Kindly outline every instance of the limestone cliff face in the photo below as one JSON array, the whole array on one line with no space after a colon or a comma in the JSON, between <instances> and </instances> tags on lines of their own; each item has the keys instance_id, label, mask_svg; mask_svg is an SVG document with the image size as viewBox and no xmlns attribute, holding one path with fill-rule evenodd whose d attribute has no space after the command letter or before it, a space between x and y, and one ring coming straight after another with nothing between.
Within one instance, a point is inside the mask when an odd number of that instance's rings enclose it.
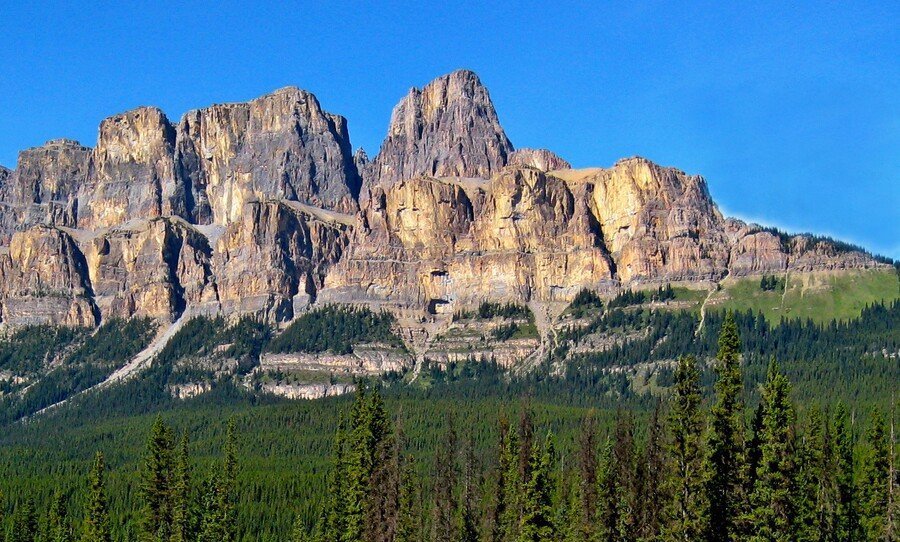
<instances>
[{"instance_id":1,"label":"limestone cliff face","mask_svg":"<svg viewBox=\"0 0 900 542\"><path fill-rule=\"evenodd\" d=\"M8 248L0 250L0 315L2 323L11 327L42 324L56 324L74 326L94 326L100 317L94 302L85 258L73 238L63 230L49 226L35 226L25 231L15 233Z\"/></svg>"},{"instance_id":2,"label":"limestone cliff face","mask_svg":"<svg viewBox=\"0 0 900 542\"><path fill-rule=\"evenodd\" d=\"M489 178L506 164L513 148L501 127L488 92L473 72L460 70L436 79L421 89L413 88L393 110L387 136L376 158L372 182L387 184L423 175L440 177L453 176Z\"/></svg>"},{"instance_id":3,"label":"limestone cliff face","mask_svg":"<svg viewBox=\"0 0 900 542\"><path fill-rule=\"evenodd\" d=\"M16 172L8 174L5 188L0 188L0 202L7 204L6 224L0 224L1 236L8 240L14 231L26 229L31 226L39 224L74 226L77 212L75 197L87 179L91 149L82 146L76 141L66 139L50 140L42 146L25 150L19 154Z\"/></svg>"},{"instance_id":4,"label":"limestone cliff face","mask_svg":"<svg viewBox=\"0 0 900 542\"><path fill-rule=\"evenodd\" d=\"M636 280L666 280L717 279L726 270L728 262L728 240L723 228L723 218L709 196L705 181L700 176L691 176L672 168L663 168L643 158L630 158L619 162L609 169L572 170L555 172L573 185L586 184L584 189L592 193L592 210L599 223L605 244L615 260L617 277L624 282Z\"/></svg>"},{"instance_id":5,"label":"limestone cliff face","mask_svg":"<svg viewBox=\"0 0 900 542\"><path fill-rule=\"evenodd\" d=\"M572 167L568 162L553 152L546 149L518 149L509 156L509 165L531 167L546 172L557 170L571 169Z\"/></svg>"},{"instance_id":6,"label":"limestone cliff face","mask_svg":"<svg viewBox=\"0 0 900 542\"><path fill-rule=\"evenodd\" d=\"M130 220L175 215L180 216L185 213L182 194L176 182L173 158L174 152L175 130L163 113L158 108L142 107L104 120L100 125L98 141L93 153L88 181L79 195L78 216L78 227L91 230L116 226Z\"/></svg>"},{"instance_id":7,"label":"limestone cliff face","mask_svg":"<svg viewBox=\"0 0 900 542\"><path fill-rule=\"evenodd\" d=\"M241 219L245 203L274 198L293 200L344 213L355 213L360 182L353 158L345 118L323 111L314 95L290 86L247 103L226 104L188 112L178 126L176 162L179 176L186 188L191 219L197 223L226 225Z\"/></svg>"},{"instance_id":8,"label":"limestone cliff face","mask_svg":"<svg viewBox=\"0 0 900 542\"><path fill-rule=\"evenodd\" d=\"M323 298L336 301L378 300L421 306L433 312L450 311L488 299L528 301L534 299L564 299L584 287L605 287L612 278L611 264L584 198L577 199L562 181L531 168L506 168L488 182L468 179L422 177L398 182L393 187L374 189L348 253L326 280Z\"/></svg>"},{"instance_id":9,"label":"limestone cliff face","mask_svg":"<svg viewBox=\"0 0 900 542\"><path fill-rule=\"evenodd\" d=\"M269 201L247 203L239 220L231 223L218 242L214 261L221 307L226 314L252 312L276 321L290 320L297 311L304 309L313 301L322 285L327 269L340 259L347 245L352 217L326 212L294 202Z\"/></svg>"},{"instance_id":10,"label":"limestone cliff face","mask_svg":"<svg viewBox=\"0 0 900 542\"><path fill-rule=\"evenodd\" d=\"M85 242L86 259L95 298L104 318L117 317L146 316L170 321L176 318L189 306L198 306L216 301L216 291L211 271L211 251L205 237L178 218L156 218L132 223L111 229Z\"/></svg>"}]
</instances>

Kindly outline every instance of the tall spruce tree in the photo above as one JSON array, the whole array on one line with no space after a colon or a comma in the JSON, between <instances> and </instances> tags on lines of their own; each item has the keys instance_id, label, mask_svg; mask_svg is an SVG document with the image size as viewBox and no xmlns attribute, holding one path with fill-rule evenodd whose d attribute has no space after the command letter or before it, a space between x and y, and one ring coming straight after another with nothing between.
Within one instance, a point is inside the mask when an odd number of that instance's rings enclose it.
<instances>
[{"instance_id":1,"label":"tall spruce tree","mask_svg":"<svg viewBox=\"0 0 900 542\"><path fill-rule=\"evenodd\" d=\"M794 540L794 528L793 470L792 441L793 409L789 399L790 385L786 376L781 373L777 362L774 358L770 363L766 382L762 392L763 412L763 430L761 440L761 453L754 490L751 496L751 507L748 520L752 533L747 539L753 542L785 542Z\"/></svg>"},{"instance_id":2,"label":"tall spruce tree","mask_svg":"<svg viewBox=\"0 0 900 542\"><path fill-rule=\"evenodd\" d=\"M835 531L837 539L843 542L854 542L861 539L856 488L854 453L855 441L849 413L843 402L837 404L834 423L835 441L835 474L837 497L835 516Z\"/></svg>"},{"instance_id":3,"label":"tall spruce tree","mask_svg":"<svg viewBox=\"0 0 900 542\"><path fill-rule=\"evenodd\" d=\"M70 524L66 507L65 497L61 491L57 490L54 494L47 516L46 529L46 542L71 542L73 535L72 528Z\"/></svg>"},{"instance_id":4,"label":"tall spruce tree","mask_svg":"<svg viewBox=\"0 0 900 542\"><path fill-rule=\"evenodd\" d=\"M457 518L458 508L458 502L455 496L458 484L459 476L457 461L458 441L454 420L451 415L447 421L447 427L443 439L435 455L434 471L435 475L433 491L432 519L430 540L436 542L456 542L459 537Z\"/></svg>"},{"instance_id":5,"label":"tall spruce tree","mask_svg":"<svg viewBox=\"0 0 900 542\"><path fill-rule=\"evenodd\" d=\"M172 476L171 495L171 519L170 542L189 542L195 540L196 534L196 515L192 491L188 436L184 433L180 441L174 461L174 471Z\"/></svg>"},{"instance_id":6,"label":"tall spruce tree","mask_svg":"<svg viewBox=\"0 0 900 542\"><path fill-rule=\"evenodd\" d=\"M676 371L669 421L671 438L670 445L670 455L672 459L672 474L669 482L672 499L665 539L673 541L694 542L701 539L706 532L709 519L706 486L708 478L706 473L703 434L705 425L701 408L700 374L694 356L687 356L679 359Z\"/></svg>"},{"instance_id":7,"label":"tall spruce tree","mask_svg":"<svg viewBox=\"0 0 900 542\"><path fill-rule=\"evenodd\" d=\"M555 450L552 434L548 434L543 446L534 448L531 459L530 478L526 484L523 499L523 510L521 524L518 537L518 542L548 542L554 540L555 535L552 498L554 487L553 478Z\"/></svg>"},{"instance_id":8,"label":"tall spruce tree","mask_svg":"<svg viewBox=\"0 0 900 542\"><path fill-rule=\"evenodd\" d=\"M12 523L6 537L6 542L34 542L38 536L38 527L34 504L29 497L17 503L12 518Z\"/></svg>"},{"instance_id":9,"label":"tall spruce tree","mask_svg":"<svg viewBox=\"0 0 900 542\"><path fill-rule=\"evenodd\" d=\"M643 454L641 454L638 472L638 487L637 540L644 542L658 541L662 535L665 520L664 511L669 507L669 500L668 489L664 482L669 476L669 463L667 459L667 444L665 432L662 422L661 402L657 401L651 416L647 431L646 444Z\"/></svg>"},{"instance_id":10,"label":"tall spruce tree","mask_svg":"<svg viewBox=\"0 0 900 542\"><path fill-rule=\"evenodd\" d=\"M171 478L173 469L172 456L173 446L170 429L158 414L153 424L148 438L141 483L141 492L143 500L143 509L141 521L140 539L145 542L163 541L168 540L170 534L171 518Z\"/></svg>"},{"instance_id":11,"label":"tall spruce tree","mask_svg":"<svg viewBox=\"0 0 900 542\"><path fill-rule=\"evenodd\" d=\"M619 410L615 431L615 435L612 452L612 461L615 484L614 490L615 496L612 503L616 508L615 516L616 520L614 540L618 542L631 542L637 538L637 520L636 513L637 507L636 466L634 432L634 426L631 415Z\"/></svg>"},{"instance_id":12,"label":"tall spruce tree","mask_svg":"<svg viewBox=\"0 0 900 542\"><path fill-rule=\"evenodd\" d=\"M109 511L104 483L105 473L105 460L102 452L97 452L89 478L87 505L86 515L83 529L82 542L111 542L111 531Z\"/></svg>"},{"instance_id":13,"label":"tall spruce tree","mask_svg":"<svg viewBox=\"0 0 900 542\"><path fill-rule=\"evenodd\" d=\"M577 532L583 540L591 540L596 534L596 528L598 500L597 482L598 470L598 435L596 418L592 410L585 418L582 423L579 440L578 463L579 473L577 490L573 496L573 501L577 508Z\"/></svg>"},{"instance_id":14,"label":"tall spruce tree","mask_svg":"<svg viewBox=\"0 0 900 542\"><path fill-rule=\"evenodd\" d=\"M711 426L709 442L710 479L707 487L710 519L707 538L712 542L729 542L739 540L742 536L738 529L738 518L745 508L746 501L743 480L746 474L744 451L744 424L743 379L740 363L741 343L733 313L729 311L725 317L718 340L718 351L716 365L717 380L715 384L716 402L711 409Z\"/></svg>"},{"instance_id":15,"label":"tall spruce tree","mask_svg":"<svg viewBox=\"0 0 900 542\"><path fill-rule=\"evenodd\" d=\"M890 453L887 431L884 418L879 411L875 411L872 417L871 426L868 434L869 452L866 458L863 469L863 478L859 493L861 522L867 540L876 541L885 540L889 537L888 518L889 494L891 490Z\"/></svg>"}]
</instances>

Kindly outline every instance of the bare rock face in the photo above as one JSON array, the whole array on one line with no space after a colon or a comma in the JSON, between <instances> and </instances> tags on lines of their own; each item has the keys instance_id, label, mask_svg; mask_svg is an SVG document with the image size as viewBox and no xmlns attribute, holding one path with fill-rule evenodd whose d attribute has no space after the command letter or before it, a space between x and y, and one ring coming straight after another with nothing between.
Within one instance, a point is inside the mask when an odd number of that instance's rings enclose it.
<instances>
[{"instance_id":1,"label":"bare rock face","mask_svg":"<svg viewBox=\"0 0 900 542\"><path fill-rule=\"evenodd\" d=\"M571 169L572 166L565 160L551 151L544 149L518 149L511 154L509 158L509 165L524 167L531 167L539 170L545 172L556 170Z\"/></svg>"},{"instance_id":2,"label":"bare rock face","mask_svg":"<svg viewBox=\"0 0 900 542\"><path fill-rule=\"evenodd\" d=\"M86 242L86 258L95 297L104 319L115 317L145 316L171 321L178 317L188 306L198 306L216 301L216 291L211 271L211 251L205 237L181 220L173 218L159 218L130 223L124 226L113 228Z\"/></svg>"},{"instance_id":3,"label":"bare rock face","mask_svg":"<svg viewBox=\"0 0 900 542\"><path fill-rule=\"evenodd\" d=\"M340 259L347 245L352 217L324 211L294 202L270 201L247 203L239 221L232 222L219 240L216 248L215 265L220 302L224 313L255 313L274 321L284 321L292 319L296 310L302 309L315 300L328 268Z\"/></svg>"},{"instance_id":4,"label":"bare rock face","mask_svg":"<svg viewBox=\"0 0 900 542\"><path fill-rule=\"evenodd\" d=\"M181 215L185 214L183 195L176 182L173 158L174 154L175 132L165 115L158 108L142 107L104 120L100 125L98 141L93 153L89 178L79 197L78 227L90 230L113 227L129 220L154 218L165 215Z\"/></svg>"},{"instance_id":5,"label":"bare rock face","mask_svg":"<svg viewBox=\"0 0 900 542\"><path fill-rule=\"evenodd\" d=\"M582 287L604 288L612 278L611 262L604 249L596 222L591 217L585 200L577 200L564 182L530 168L508 168L489 181L453 178L417 178L398 182L392 187L374 189L348 253L326 280L323 299L338 301L378 300L406 306L427 307L432 313L447 312L488 299L527 301L534 299L562 299L573 296Z\"/></svg>"},{"instance_id":6,"label":"bare rock face","mask_svg":"<svg viewBox=\"0 0 900 542\"><path fill-rule=\"evenodd\" d=\"M584 183L592 195L592 210L598 220L605 244L615 261L617 277L623 282L637 280L666 281L719 278L728 264L728 240L723 228L723 218L709 196L705 181L700 176L690 176L678 170L661 167L643 158L631 158L620 161L609 169L593 169L556 172L573 186Z\"/></svg>"},{"instance_id":7,"label":"bare rock face","mask_svg":"<svg viewBox=\"0 0 900 542\"><path fill-rule=\"evenodd\" d=\"M384 185L419 176L452 176L489 178L506 164L513 148L500 125L488 92L473 72L460 70L436 79L421 89L413 88L393 110L387 137L375 161L374 181Z\"/></svg>"},{"instance_id":8,"label":"bare rock face","mask_svg":"<svg viewBox=\"0 0 900 542\"><path fill-rule=\"evenodd\" d=\"M6 223L0 223L0 236L8 240L14 231L20 231L37 224L74 226L77 212L75 197L86 181L90 162L91 149L82 146L76 141L66 139L50 140L42 146L22 151L19 155L16 171L7 173L6 187L0 187L0 202L6 206Z\"/></svg>"},{"instance_id":9,"label":"bare rock face","mask_svg":"<svg viewBox=\"0 0 900 542\"><path fill-rule=\"evenodd\" d=\"M290 86L250 102L219 105L186 113L178 127L176 162L179 176L187 191L189 216L196 223L225 225L240 220L246 203L273 198L292 200L344 213L355 213L360 181L353 158L345 118L323 111L314 95Z\"/></svg>"},{"instance_id":10,"label":"bare rock face","mask_svg":"<svg viewBox=\"0 0 900 542\"><path fill-rule=\"evenodd\" d=\"M0 315L5 326L14 327L25 325L54 324L73 326L93 326L99 321L99 314L92 300L92 291L84 256L71 236L61 229L47 226L36 226L26 231L14 233L10 246L0 253Z\"/></svg>"}]
</instances>

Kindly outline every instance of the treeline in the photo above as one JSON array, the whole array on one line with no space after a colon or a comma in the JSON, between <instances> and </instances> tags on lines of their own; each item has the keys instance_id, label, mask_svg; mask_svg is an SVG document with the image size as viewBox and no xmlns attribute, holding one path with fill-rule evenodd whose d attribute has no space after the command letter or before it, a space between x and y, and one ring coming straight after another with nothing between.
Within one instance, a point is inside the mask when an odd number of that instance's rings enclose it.
<instances>
[{"instance_id":1,"label":"treeline","mask_svg":"<svg viewBox=\"0 0 900 542\"><path fill-rule=\"evenodd\" d=\"M643 290L634 290L628 289L620 293L610 301L607 306L611 309L643 304L647 302L662 302L676 298L674 290L669 283L665 287L661 286L654 290L645 291Z\"/></svg>"},{"instance_id":2,"label":"treeline","mask_svg":"<svg viewBox=\"0 0 900 542\"><path fill-rule=\"evenodd\" d=\"M782 278L772 275L763 275L760 282L760 288L764 291L778 291L783 292L786 286L786 278Z\"/></svg>"},{"instance_id":3,"label":"treeline","mask_svg":"<svg viewBox=\"0 0 900 542\"><path fill-rule=\"evenodd\" d=\"M516 303L499 303L486 301L481 303L475 311L458 311L454 314L452 319L454 322L463 320L478 319L485 320L497 318L506 319L524 319L531 323L535 320L532 312L527 306Z\"/></svg>"},{"instance_id":4,"label":"treeline","mask_svg":"<svg viewBox=\"0 0 900 542\"><path fill-rule=\"evenodd\" d=\"M697 360L689 355L679 358L670 395L658 402L647 420L620 410L609 432L593 413L584 418L574 446L558 442L547 417L541 421L526 407L515 422L501 417L486 455L478 452L477 424L449 417L430 426L444 434L423 450L423 443L407 437L404 420L416 412L390 416L378 388L361 386L355 401L337 424L323 499L273 500L261 484L245 485L237 475L240 457L234 445L234 425L228 425L224 456L206 476L197 475L188 440L157 419L150 431L138 480L129 490L137 495L135 508L126 515L111 514L107 499L102 458L98 458L78 501L59 491L46 509L36 510L27 493L13 495L14 509L4 526L8 541L182 540L411 541L610 541L826 540L897 541L897 476L892 417L876 413L864 418L841 405L830 411L813 409L802 415L791 401L790 383L773 360L769 365L758 408L746 407L738 328L734 318L726 318L719 333L713 398L706 404ZM294 529L267 538L254 533L253 521L240 508L259 500L269 507L296 510ZM424 463L413 458L424 452L428 457Z\"/></svg>"}]
</instances>

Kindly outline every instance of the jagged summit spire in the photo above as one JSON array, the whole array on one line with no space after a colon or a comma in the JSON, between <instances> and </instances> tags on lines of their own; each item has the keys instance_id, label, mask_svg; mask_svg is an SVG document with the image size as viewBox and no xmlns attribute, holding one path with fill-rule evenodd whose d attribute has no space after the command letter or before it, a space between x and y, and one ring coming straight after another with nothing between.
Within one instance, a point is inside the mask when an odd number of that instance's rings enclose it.
<instances>
[{"instance_id":1,"label":"jagged summit spire","mask_svg":"<svg viewBox=\"0 0 900 542\"><path fill-rule=\"evenodd\" d=\"M421 175L446 176L489 177L505 165L514 148L500 124L488 91L474 72L467 70L458 70L437 78L422 88L412 88L393 110L387 136L375 161L372 181L384 184Z\"/></svg>"}]
</instances>

